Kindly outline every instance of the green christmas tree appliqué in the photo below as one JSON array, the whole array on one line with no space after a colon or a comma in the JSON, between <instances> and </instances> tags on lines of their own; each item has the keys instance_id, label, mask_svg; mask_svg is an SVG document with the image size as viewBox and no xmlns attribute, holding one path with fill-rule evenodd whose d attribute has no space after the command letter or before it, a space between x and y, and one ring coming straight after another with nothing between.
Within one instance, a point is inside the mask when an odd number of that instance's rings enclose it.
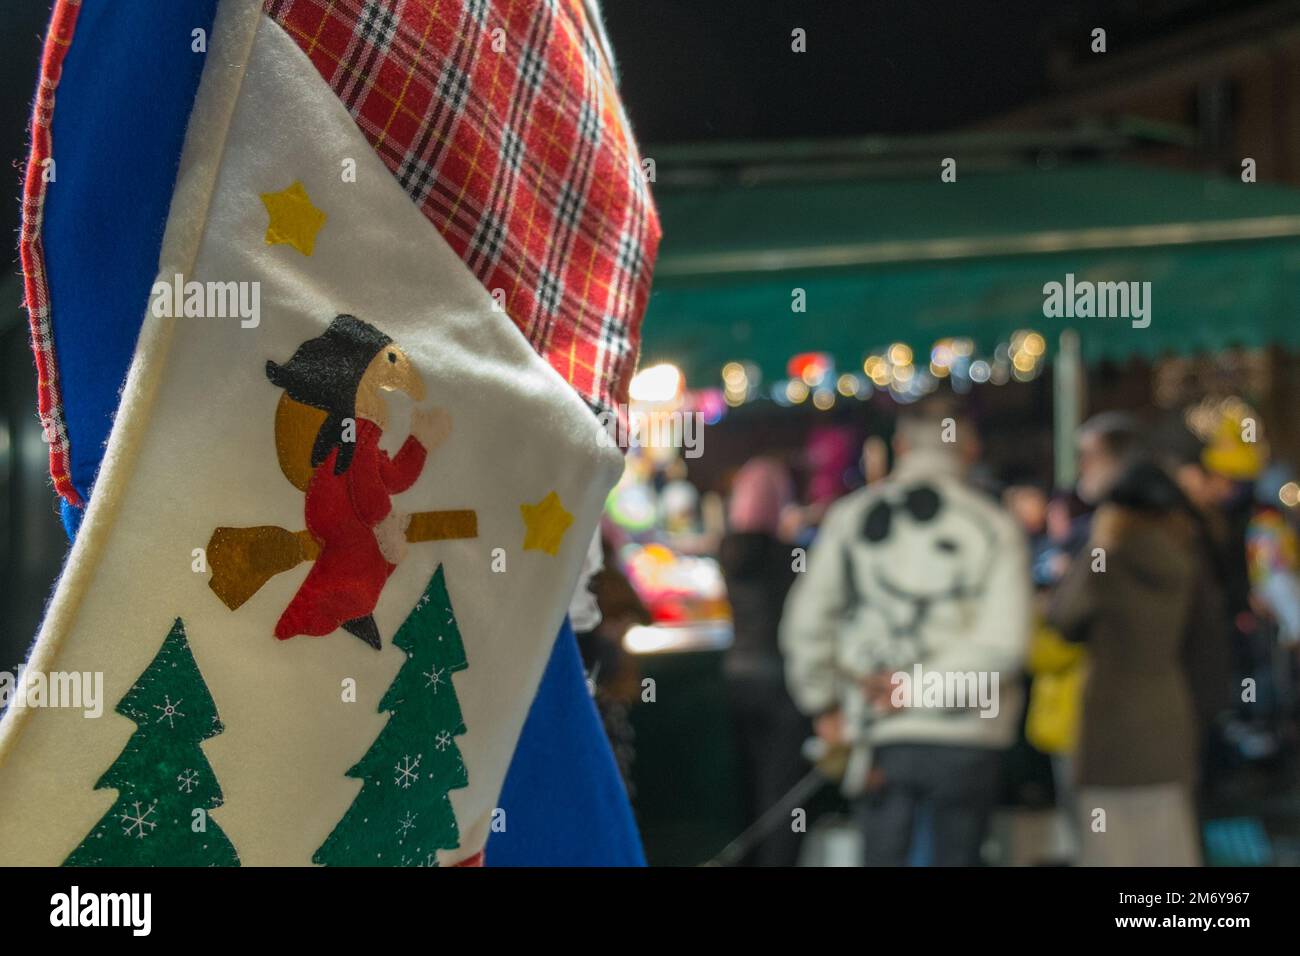
<instances>
[{"instance_id":1,"label":"green christmas tree appliqu\u00e9","mask_svg":"<svg viewBox=\"0 0 1300 956\"><path fill-rule=\"evenodd\" d=\"M216 775L200 747L201 742L221 733L224 728L188 644L182 620L177 618L155 658L118 703L115 711L138 725L121 754L96 783L95 789L114 788L119 794L112 807L65 861L64 866L235 866L240 863L234 846L207 813L224 802Z\"/></svg>"},{"instance_id":2,"label":"green christmas tree appliqu\u00e9","mask_svg":"<svg viewBox=\"0 0 1300 956\"><path fill-rule=\"evenodd\" d=\"M379 711L391 716L367 752L346 774L364 782L351 806L312 858L315 863L336 866L433 866L439 849L453 849L459 845L459 834L448 791L467 786L467 774L455 738L466 731L450 675L469 666L440 565L414 608L395 635L393 644L407 653L407 658L378 706Z\"/></svg>"}]
</instances>

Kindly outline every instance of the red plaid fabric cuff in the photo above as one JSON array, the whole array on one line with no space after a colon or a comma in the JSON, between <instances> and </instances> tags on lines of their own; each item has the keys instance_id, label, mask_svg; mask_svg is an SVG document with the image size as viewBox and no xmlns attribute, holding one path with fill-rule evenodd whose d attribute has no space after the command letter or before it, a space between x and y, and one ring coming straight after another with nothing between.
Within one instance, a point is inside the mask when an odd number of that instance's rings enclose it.
<instances>
[{"instance_id":1,"label":"red plaid fabric cuff","mask_svg":"<svg viewBox=\"0 0 1300 956\"><path fill-rule=\"evenodd\" d=\"M638 351L640 324L661 231L611 69L582 0L266 0L264 10L294 39L329 84L401 186L498 301L534 347L595 409L625 402Z\"/></svg>"}]
</instances>

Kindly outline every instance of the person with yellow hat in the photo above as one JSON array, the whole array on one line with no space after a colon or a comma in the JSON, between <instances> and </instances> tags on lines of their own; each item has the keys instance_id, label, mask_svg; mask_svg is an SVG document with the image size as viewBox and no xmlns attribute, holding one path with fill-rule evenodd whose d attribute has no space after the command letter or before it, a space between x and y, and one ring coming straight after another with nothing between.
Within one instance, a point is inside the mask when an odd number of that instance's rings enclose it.
<instances>
[{"instance_id":1,"label":"person with yellow hat","mask_svg":"<svg viewBox=\"0 0 1300 956\"><path fill-rule=\"evenodd\" d=\"M1201 456L1204 467L1210 473L1232 481L1253 481L1261 474L1267 457L1267 445L1263 440L1253 411L1243 403L1221 407L1219 421L1207 439Z\"/></svg>"},{"instance_id":2,"label":"person with yellow hat","mask_svg":"<svg viewBox=\"0 0 1300 956\"><path fill-rule=\"evenodd\" d=\"M1279 530L1256 505L1253 485L1268 463L1269 450L1257 412L1241 398L1207 399L1185 410L1178 428L1166 436L1166 465L1191 503L1201 528L1200 545L1211 562L1212 578L1204 586L1220 591L1225 617L1222 626L1223 640L1201 649L1205 652L1187 664L1206 731L1203 785L1212 792L1223 769L1250 751L1261 751L1257 745L1243 746L1244 738L1257 742L1258 734L1241 732L1255 715L1255 707L1232 718L1228 710L1234 706L1233 677L1261 675L1262 645L1270 632L1261 627L1259 584L1253 581L1249 552L1262 557L1264 536L1273 541L1276 553L1285 553L1284 542L1273 533ZM1255 578L1259 575L1260 560L1256 560Z\"/></svg>"}]
</instances>

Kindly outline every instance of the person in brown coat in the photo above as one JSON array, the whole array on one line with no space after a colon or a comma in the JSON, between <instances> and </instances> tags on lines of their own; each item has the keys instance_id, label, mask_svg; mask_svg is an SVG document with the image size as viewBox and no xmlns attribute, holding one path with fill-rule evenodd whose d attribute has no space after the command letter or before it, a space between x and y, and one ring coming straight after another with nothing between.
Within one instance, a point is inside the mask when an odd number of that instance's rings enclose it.
<instances>
[{"instance_id":1,"label":"person in brown coat","mask_svg":"<svg viewBox=\"0 0 1300 956\"><path fill-rule=\"evenodd\" d=\"M1208 642L1219 640L1217 610L1208 606L1215 592L1202 586L1207 574L1187 501L1167 473L1150 462L1130 465L1094 516L1090 541L1071 565L1053 597L1048 619L1069 639L1088 643L1090 667L1084 692L1076 771L1085 865L1199 866L1200 856L1192 801L1198 763L1199 722L1185 662Z\"/></svg>"}]
</instances>

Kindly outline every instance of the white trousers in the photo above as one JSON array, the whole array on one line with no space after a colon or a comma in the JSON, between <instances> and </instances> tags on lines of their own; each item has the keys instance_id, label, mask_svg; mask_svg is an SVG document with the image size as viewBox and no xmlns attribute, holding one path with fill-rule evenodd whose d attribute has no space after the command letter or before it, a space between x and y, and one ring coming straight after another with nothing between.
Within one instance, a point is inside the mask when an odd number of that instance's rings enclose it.
<instances>
[{"instance_id":1,"label":"white trousers","mask_svg":"<svg viewBox=\"0 0 1300 956\"><path fill-rule=\"evenodd\" d=\"M1201 866L1201 858L1196 819L1189 790L1179 783L1130 787L1082 787L1076 792L1080 817L1081 863L1086 866Z\"/></svg>"}]
</instances>

